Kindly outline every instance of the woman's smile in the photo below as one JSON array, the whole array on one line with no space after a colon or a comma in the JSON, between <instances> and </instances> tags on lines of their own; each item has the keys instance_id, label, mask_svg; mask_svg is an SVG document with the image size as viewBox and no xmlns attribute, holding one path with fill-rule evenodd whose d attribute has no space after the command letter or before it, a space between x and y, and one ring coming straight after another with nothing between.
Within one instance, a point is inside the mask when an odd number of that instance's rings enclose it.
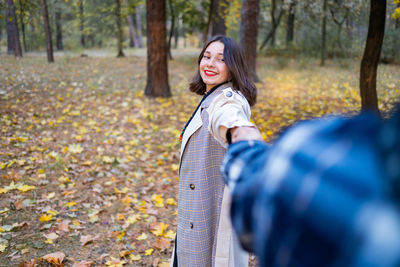
<instances>
[{"instance_id":1,"label":"woman's smile","mask_svg":"<svg viewBox=\"0 0 400 267\"><path fill-rule=\"evenodd\" d=\"M217 75L218 73L215 72L210 70L204 70L204 74L209 77L212 77Z\"/></svg>"}]
</instances>

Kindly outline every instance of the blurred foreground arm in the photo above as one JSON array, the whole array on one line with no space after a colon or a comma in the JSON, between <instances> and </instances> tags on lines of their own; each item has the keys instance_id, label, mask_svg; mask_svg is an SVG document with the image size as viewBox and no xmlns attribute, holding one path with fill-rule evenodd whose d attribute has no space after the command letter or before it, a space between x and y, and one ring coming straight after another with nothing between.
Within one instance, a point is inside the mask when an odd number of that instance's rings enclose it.
<instances>
[{"instance_id":1,"label":"blurred foreground arm","mask_svg":"<svg viewBox=\"0 0 400 267\"><path fill-rule=\"evenodd\" d=\"M400 255L400 216L393 200L388 200L388 178L400 180L400 129L399 114L389 122L383 123L372 114L366 114L351 119L339 118L323 119L300 123L283 134L272 146L260 141L241 141L230 145L222 167L223 176L232 193L231 217L233 225L244 248L256 253L262 266L398 266ZM233 135L242 136L240 128L232 130L232 141L241 140Z\"/></svg>"}]
</instances>

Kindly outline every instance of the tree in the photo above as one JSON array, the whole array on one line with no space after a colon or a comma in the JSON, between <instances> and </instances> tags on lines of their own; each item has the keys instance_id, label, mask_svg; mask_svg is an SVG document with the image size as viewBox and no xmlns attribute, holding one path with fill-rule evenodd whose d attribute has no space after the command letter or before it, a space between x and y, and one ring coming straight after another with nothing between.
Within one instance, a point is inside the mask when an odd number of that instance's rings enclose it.
<instances>
[{"instance_id":1,"label":"tree","mask_svg":"<svg viewBox=\"0 0 400 267\"><path fill-rule=\"evenodd\" d=\"M118 52L117 57L125 57L124 53L123 52L123 39L122 27L121 8L121 0L116 0L116 14L117 34L118 48Z\"/></svg>"},{"instance_id":2,"label":"tree","mask_svg":"<svg viewBox=\"0 0 400 267\"><path fill-rule=\"evenodd\" d=\"M41 0L42 13L43 17L45 33L46 37L47 50L47 54L48 62L54 62L53 49L51 33L51 30L49 20L47 4L46 0Z\"/></svg>"},{"instance_id":3,"label":"tree","mask_svg":"<svg viewBox=\"0 0 400 267\"><path fill-rule=\"evenodd\" d=\"M320 65L323 66L325 65L326 51L326 22L327 18L326 14L327 10L327 0L323 0L323 5L322 24L322 32L321 39L322 37L321 44L321 60Z\"/></svg>"},{"instance_id":4,"label":"tree","mask_svg":"<svg viewBox=\"0 0 400 267\"><path fill-rule=\"evenodd\" d=\"M257 46L258 25L259 7L259 0L243 0L242 3L241 25L240 34L240 42L243 49L249 70L249 74L252 80L257 82L260 81L256 73L256 68Z\"/></svg>"},{"instance_id":5,"label":"tree","mask_svg":"<svg viewBox=\"0 0 400 267\"><path fill-rule=\"evenodd\" d=\"M142 36L142 30L141 13L141 6L139 5L138 4L135 8L136 26L137 32L138 44L139 48L141 48L143 47Z\"/></svg>"},{"instance_id":6,"label":"tree","mask_svg":"<svg viewBox=\"0 0 400 267\"><path fill-rule=\"evenodd\" d=\"M63 39L62 32L61 13L61 7L57 5L59 3L57 3L58 1L56 0L55 3L56 4L55 11L55 17L56 35L56 44L57 50L63 50Z\"/></svg>"},{"instance_id":7,"label":"tree","mask_svg":"<svg viewBox=\"0 0 400 267\"><path fill-rule=\"evenodd\" d=\"M293 42L294 36L294 32L295 16L295 12L296 0L292 0L290 3L288 11L287 20L286 42L286 48L289 48Z\"/></svg>"},{"instance_id":8,"label":"tree","mask_svg":"<svg viewBox=\"0 0 400 267\"><path fill-rule=\"evenodd\" d=\"M82 47L85 47L85 41L84 24L84 1L82 0L78 2L77 1L77 5L79 5L79 11L78 15L79 19L80 39L80 43Z\"/></svg>"},{"instance_id":9,"label":"tree","mask_svg":"<svg viewBox=\"0 0 400 267\"><path fill-rule=\"evenodd\" d=\"M226 35L226 31L227 29L225 23L226 12L225 12L228 8L229 3L228 0L213 0L212 2L213 8L212 8L214 12L211 17L212 36L219 35Z\"/></svg>"},{"instance_id":10,"label":"tree","mask_svg":"<svg viewBox=\"0 0 400 267\"><path fill-rule=\"evenodd\" d=\"M282 3L281 5L278 17L276 18L275 14L276 6L276 0L272 0L271 5L271 13L272 27L271 29L262 43L259 49L260 50L262 50L268 42L269 40L273 40L271 42L274 47L275 44L275 34L278 27L280 23L282 17L284 13L284 8Z\"/></svg>"},{"instance_id":11,"label":"tree","mask_svg":"<svg viewBox=\"0 0 400 267\"><path fill-rule=\"evenodd\" d=\"M386 12L386 0L370 0L370 13L368 33L363 57L361 62L360 75L360 90L362 110L373 110L379 114L378 100L377 98L376 83L377 69L383 42L385 28Z\"/></svg>"},{"instance_id":12,"label":"tree","mask_svg":"<svg viewBox=\"0 0 400 267\"><path fill-rule=\"evenodd\" d=\"M17 20L15 9L14 1L12 0L6 0L6 5L7 31L8 49L7 53L10 54L14 53L16 57L22 57L22 51L20 42L19 38L19 34Z\"/></svg>"},{"instance_id":13,"label":"tree","mask_svg":"<svg viewBox=\"0 0 400 267\"><path fill-rule=\"evenodd\" d=\"M170 14L171 18L171 23L170 30L169 34L167 47L168 51L168 58L172 60L171 48L172 38L174 34L175 28L175 23L176 17L174 9L173 2L172 0L167 0L169 5Z\"/></svg>"},{"instance_id":14,"label":"tree","mask_svg":"<svg viewBox=\"0 0 400 267\"><path fill-rule=\"evenodd\" d=\"M138 39L135 32L136 31L135 28L133 20L133 18L132 14L128 14L127 17L128 24L129 28L130 42L130 47L138 47Z\"/></svg>"},{"instance_id":15,"label":"tree","mask_svg":"<svg viewBox=\"0 0 400 267\"><path fill-rule=\"evenodd\" d=\"M145 90L145 95L152 97L167 97L171 96L168 80L167 50L166 37L166 0L146 0L147 17L147 82Z\"/></svg>"}]
</instances>

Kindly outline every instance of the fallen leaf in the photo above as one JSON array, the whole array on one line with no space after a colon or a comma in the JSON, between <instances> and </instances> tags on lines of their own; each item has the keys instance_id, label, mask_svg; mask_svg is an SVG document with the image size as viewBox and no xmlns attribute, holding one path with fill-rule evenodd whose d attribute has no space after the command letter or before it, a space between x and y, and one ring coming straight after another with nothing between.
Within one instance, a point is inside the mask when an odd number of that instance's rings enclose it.
<instances>
[{"instance_id":1,"label":"fallen leaf","mask_svg":"<svg viewBox=\"0 0 400 267\"><path fill-rule=\"evenodd\" d=\"M140 255L136 255L130 254L130 259L134 261L138 261L141 260L141 256Z\"/></svg>"},{"instance_id":2,"label":"fallen leaf","mask_svg":"<svg viewBox=\"0 0 400 267\"><path fill-rule=\"evenodd\" d=\"M152 248L145 250L145 255L148 256L152 255L152 254L154 250L155 249Z\"/></svg>"},{"instance_id":3,"label":"fallen leaf","mask_svg":"<svg viewBox=\"0 0 400 267\"><path fill-rule=\"evenodd\" d=\"M149 236L145 233L143 233L135 239L140 240L146 240L148 237Z\"/></svg>"},{"instance_id":4,"label":"fallen leaf","mask_svg":"<svg viewBox=\"0 0 400 267\"><path fill-rule=\"evenodd\" d=\"M98 235L94 236L90 235L84 235L80 237L81 246L84 246L89 243L93 241L98 238Z\"/></svg>"},{"instance_id":5,"label":"fallen leaf","mask_svg":"<svg viewBox=\"0 0 400 267\"><path fill-rule=\"evenodd\" d=\"M69 232L69 225L71 221L69 220L64 220L59 224L58 228L60 231Z\"/></svg>"},{"instance_id":6,"label":"fallen leaf","mask_svg":"<svg viewBox=\"0 0 400 267\"><path fill-rule=\"evenodd\" d=\"M46 222L52 220L52 216L53 217L51 214L47 215L48 214L43 214L39 219L39 221L44 222Z\"/></svg>"},{"instance_id":7,"label":"fallen leaf","mask_svg":"<svg viewBox=\"0 0 400 267\"><path fill-rule=\"evenodd\" d=\"M54 253L48 254L40 258L42 259L57 266L60 266L65 257L65 254L61 252L56 252Z\"/></svg>"},{"instance_id":8,"label":"fallen leaf","mask_svg":"<svg viewBox=\"0 0 400 267\"><path fill-rule=\"evenodd\" d=\"M159 238L151 245L155 248L162 251L169 248L171 244L170 241L164 238Z\"/></svg>"}]
</instances>

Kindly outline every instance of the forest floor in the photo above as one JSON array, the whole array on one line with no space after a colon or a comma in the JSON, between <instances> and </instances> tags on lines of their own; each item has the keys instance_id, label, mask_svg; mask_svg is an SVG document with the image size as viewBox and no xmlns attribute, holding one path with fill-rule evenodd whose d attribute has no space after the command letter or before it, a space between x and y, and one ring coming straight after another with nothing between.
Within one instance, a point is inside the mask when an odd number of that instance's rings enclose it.
<instances>
[{"instance_id":1,"label":"forest floor","mask_svg":"<svg viewBox=\"0 0 400 267\"><path fill-rule=\"evenodd\" d=\"M143 55L117 59L112 57L56 57L56 63L47 64L45 57L29 55L20 60L0 54L0 123L1 127L0 146L0 266L27 266L35 260L41 266L50 266L50 262L62 262L67 266L166 266L172 250L176 227L179 155L179 133L201 98L187 91L188 82L196 69L196 56L179 56L169 63L170 85L173 97L166 99L147 99L143 93L146 82L146 63ZM358 62L338 63L328 61L328 66L321 68L312 60L300 59L296 61L278 58L260 58L258 72L262 83L257 84L259 91L258 102L253 111L253 118L267 141L272 141L281 130L299 120L330 114L355 115L361 110L358 86ZM380 109L386 114L400 98L400 74L397 66L379 65L378 86Z\"/></svg>"}]
</instances>

